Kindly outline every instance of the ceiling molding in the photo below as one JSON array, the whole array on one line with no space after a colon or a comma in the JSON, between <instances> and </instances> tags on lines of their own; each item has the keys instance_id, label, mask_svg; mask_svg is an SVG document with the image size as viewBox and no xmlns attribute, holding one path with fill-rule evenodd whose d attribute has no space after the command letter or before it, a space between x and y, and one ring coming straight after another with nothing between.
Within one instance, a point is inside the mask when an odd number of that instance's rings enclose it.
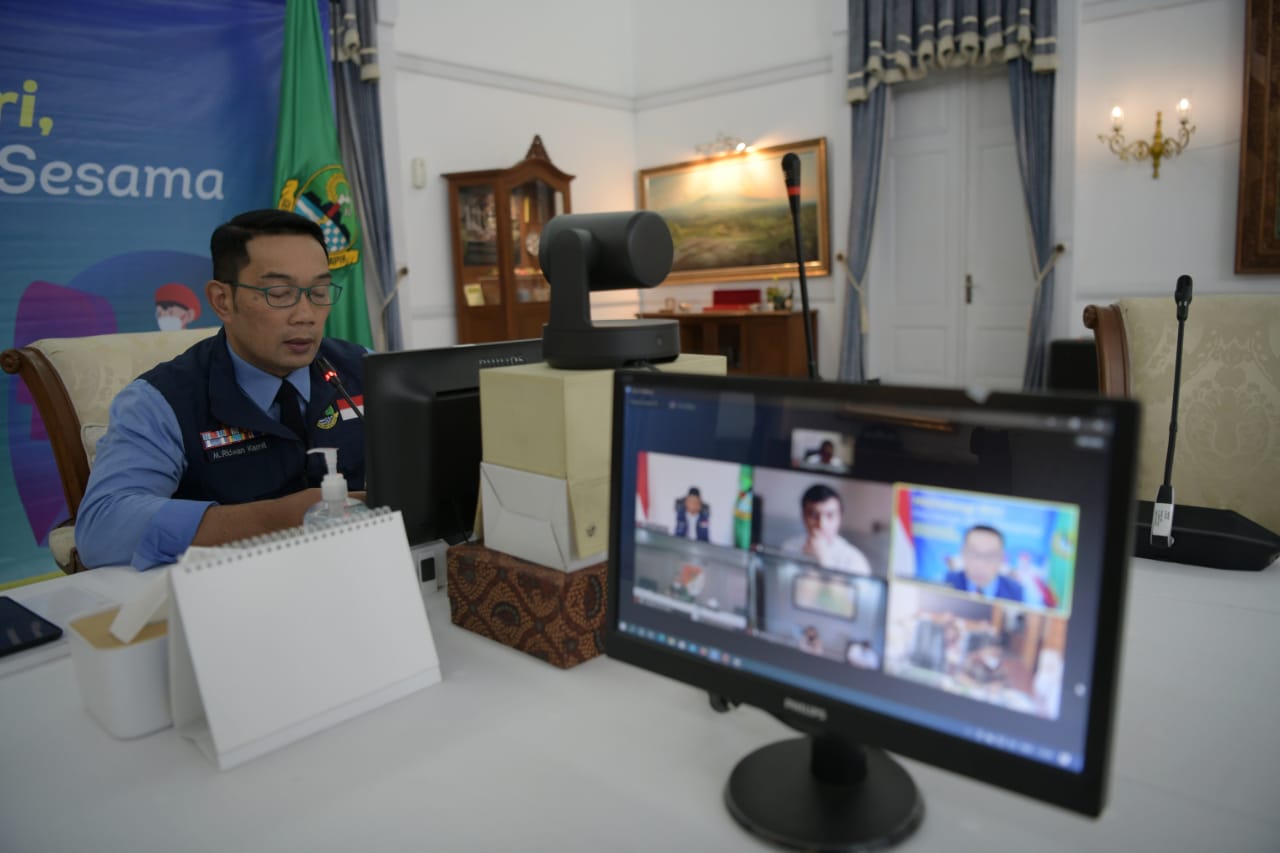
<instances>
[{"instance_id":1,"label":"ceiling molding","mask_svg":"<svg viewBox=\"0 0 1280 853\"><path fill-rule=\"evenodd\" d=\"M634 112L698 100L798 79L827 75L832 67L831 57L827 56L642 96L636 98L513 74L468 66L425 57L398 50L395 56L397 70L426 76L608 108Z\"/></svg>"},{"instance_id":2,"label":"ceiling molding","mask_svg":"<svg viewBox=\"0 0 1280 853\"><path fill-rule=\"evenodd\" d=\"M634 99L621 95L496 71L457 64L397 51L396 56L396 70L432 77L545 97L563 101L568 101L631 112L636 108Z\"/></svg>"},{"instance_id":3,"label":"ceiling molding","mask_svg":"<svg viewBox=\"0 0 1280 853\"><path fill-rule=\"evenodd\" d=\"M1183 6L1200 4L1206 0L1085 0L1081 13L1082 24L1132 15L1148 13Z\"/></svg>"},{"instance_id":4,"label":"ceiling molding","mask_svg":"<svg viewBox=\"0 0 1280 853\"><path fill-rule=\"evenodd\" d=\"M789 81L797 79L826 75L832 70L831 56L823 56L815 59L761 70L735 76L637 97L634 102L634 109L638 111L673 105Z\"/></svg>"}]
</instances>

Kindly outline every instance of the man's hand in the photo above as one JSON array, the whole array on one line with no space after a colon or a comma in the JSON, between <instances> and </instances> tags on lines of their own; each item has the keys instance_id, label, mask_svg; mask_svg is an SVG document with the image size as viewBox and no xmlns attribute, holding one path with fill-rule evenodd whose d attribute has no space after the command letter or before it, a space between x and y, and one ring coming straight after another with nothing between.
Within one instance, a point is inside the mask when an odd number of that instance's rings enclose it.
<instances>
[{"instance_id":1,"label":"man's hand","mask_svg":"<svg viewBox=\"0 0 1280 853\"><path fill-rule=\"evenodd\" d=\"M202 546L220 545L301 525L305 512L321 500L321 489L309 488L279 498L234 505L212 506L205 512L192 544Z\"/></svg>"},{"instance_id":2,"label":"man's hand","mask_svg":"<svg viewBox=\"0 0 1280 853\"><path fill-rule=\"evenodd\" d=\"M802 552L812 557L821 565L827 566L832 558L831 549L832 541L817 531L810 533Z\"/></svg>"}]
</instances>

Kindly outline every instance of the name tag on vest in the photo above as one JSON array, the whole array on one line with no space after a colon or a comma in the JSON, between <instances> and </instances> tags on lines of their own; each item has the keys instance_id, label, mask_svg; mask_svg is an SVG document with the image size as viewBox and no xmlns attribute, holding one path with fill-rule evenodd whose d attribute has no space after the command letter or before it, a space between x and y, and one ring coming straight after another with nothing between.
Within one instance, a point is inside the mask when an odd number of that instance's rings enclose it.
<instances>
[{"instance_id":1,"label":"name tag on vest","mask_svg":"<svg viewBox=\"0 0 1280 853\"><path fill-rule=\"evenodd\" d=\"M268 443L264 435L255 431L231 427L224 427L217 430L199 432L202 444L210 461L242 456L265 449Z\"/></svg>"}]
</instances>

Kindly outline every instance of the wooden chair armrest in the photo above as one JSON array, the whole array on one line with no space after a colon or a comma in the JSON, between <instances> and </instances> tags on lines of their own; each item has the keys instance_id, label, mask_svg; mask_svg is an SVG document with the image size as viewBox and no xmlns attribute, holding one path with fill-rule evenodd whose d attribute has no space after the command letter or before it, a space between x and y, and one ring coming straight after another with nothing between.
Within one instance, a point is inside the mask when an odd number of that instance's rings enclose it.
<instances>
[{"instance_id":1,"label":"wooden chair armrest","mask_svg":"<svg viewBox=\"0 0 1280 853\"><path fill-rule=\"evenodd\" d=\"M40 413L54 454L69 512L74 520L83 496L91 468L83 445L78 415L65 386L56 370L45 354L38 349L28 346L16 349L9 349L0 354L0 366L6 373L18 375L27 386Z\"/></svg>"},{"instance_id":2,"label":"wooden chair armrest","mask_svg":"<svg viewBox=\"0 0 1280 853\"><path fill-rule=\"evenodd\" d=\"M1094 332L1098 366L1099 392L1104 396L1127 397L1131 396L1128 347L1122 315L1118 305L1113 304L1103 306L1089 305L1083 310L1083 324Z\"/></svg>"}]
</instances>

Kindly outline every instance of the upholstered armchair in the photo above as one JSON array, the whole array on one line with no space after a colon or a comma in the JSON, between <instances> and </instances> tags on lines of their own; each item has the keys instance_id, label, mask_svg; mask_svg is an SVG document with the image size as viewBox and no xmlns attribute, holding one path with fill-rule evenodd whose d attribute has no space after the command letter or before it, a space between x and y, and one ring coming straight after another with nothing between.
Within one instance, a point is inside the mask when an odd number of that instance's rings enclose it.
<instances>
[{"instance_id":1,"label":"upholstered armchair","mask_svg":"<svg viewBox=\"0 0 1280 853\"><path fill-rule=\"evenodd\" d=\"M1196 296L1185 325L1177 439L1172 479L1178 503L1234 510L1271 530L1280 532L1280 294ZM1171 411L1177 329L1174 299L1170 297L1124 298L1109 306L1086 306L1083 323L1094 332L1098 358L1099 388L1103 395L1134 397L1143 403L1137 478L1137 496L1152 501L1163 478Z\"/></svg>"},{"instance_id":2,"label":"upholstered armchair","mask_svg":"<svg viewBox=\"0 0 1280 853\"><path fill-rule=\"evenodd\" d=\"M86 486L98 442L107 429L109 404L124 386L155 365L173 358L200 340L214 333L216 328L175 331L130 333L72 338L47 338L0 354L0 365L7 373L19 375L30 392L48 434L72 521L51 531L49 545L56 563L67 573L82 569L74 550L74 522Z\"/></svg>"}]
</instances>

